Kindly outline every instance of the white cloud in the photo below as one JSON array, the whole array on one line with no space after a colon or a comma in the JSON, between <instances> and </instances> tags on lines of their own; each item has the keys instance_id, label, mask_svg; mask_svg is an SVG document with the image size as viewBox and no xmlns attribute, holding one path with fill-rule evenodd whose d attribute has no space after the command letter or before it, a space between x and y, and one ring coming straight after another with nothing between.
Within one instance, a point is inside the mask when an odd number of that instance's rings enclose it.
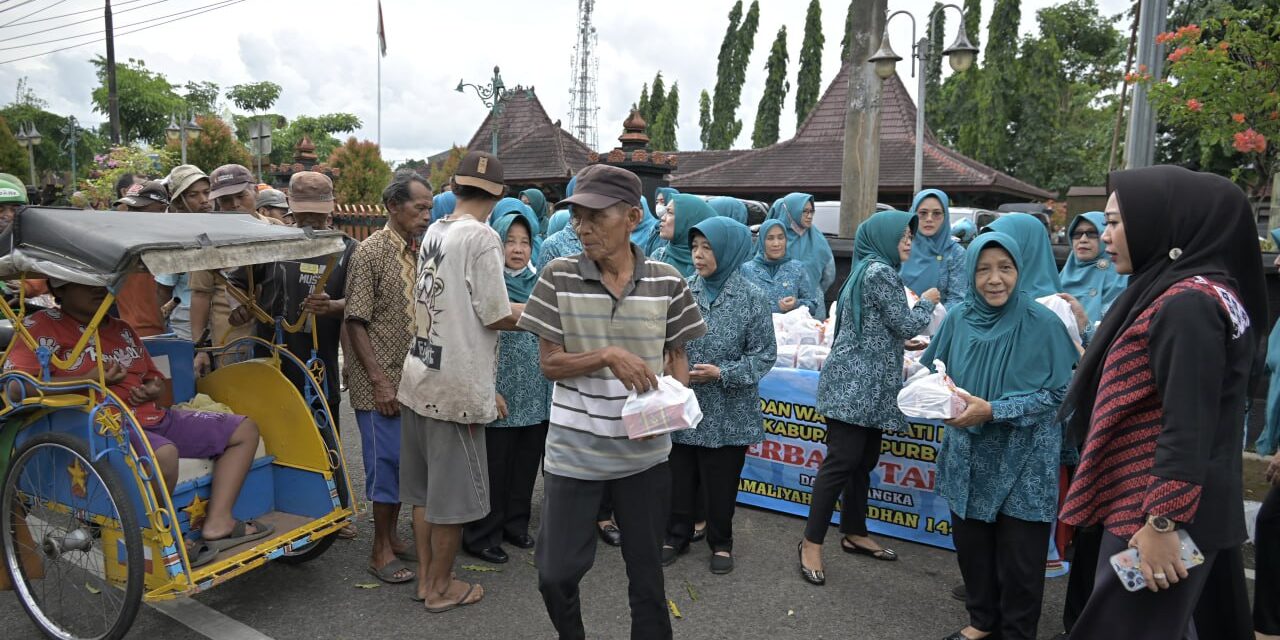
<instances>
[{"instance_id":1,"label":"white cloud","mask_svg":"<svg viewBox=\"0 0 1280 640\"><path fill-rule=\"evenodd\" d=\"M486 84L496 63L507 86L534 86L550 117L568 122L570 73L577 5L576 0L432 2L385 0L383 4L389 54L382 62L382 135L385 157L397 160L430 155L454 143L465 144L486 115L486 108L469 88L464 95L454 91L459 79ZM355 135L372 140L376 134L377 95L376 4L373 0L252 0L163 27L117 38L117 59L140 58L178 84L191 80L210 80L225 88L240 83L270 79L285 88L274 110L288 116L345 111L357 114L365 124ZM612 147L631 104L638 98L641 85L661 69L666 83L679 82L681 91L680 147L698 149L698 94L713 88L719 47L726 27L731 0L654 0L641 4L616 0L597 0L595 22L599 37L599 146ZM105 51L100 43L0 67L0 96L24 76L53 111L72 114L89 126L105 119L92 111L89 94L98 83L89 59ZM795 129L794 94L807 0L761 0L761 19L738 114L744 125L738 146L748 145L765 74L764 63L778 27L787 24L791 89L780 124L784 139ZM823 1L823 29L826 39L822 68L823 90L838 69L841 34L848 4L843 0ZM131 22L208 4L212 0L175 0L156 7L139 9L116 22ZM895 19L891 36L895 50L906 57L911 41L909 20ZM1022 32L1035 31L1035 10L1054 3L1049 0L1023 0ZM910 10L923 20L933 0L890 0L888 8ZM41 18L101 5L93 0L76 0L37 14ZM93 30L88 24L4 44L10 46ZM0 30L0 39L74 20L84 16ZM1127 8L1126 0L1101 0L1102 10L1113 15ZM14 57L48 50L47 45L5 52ZM953 38L957 17L948 12L947 42ZM993 2L985 0L982 42ZM905 77L910 68L905 60L899 68ZM904 78L914 95L914 81Z\"/></svg>"}]
</instances>

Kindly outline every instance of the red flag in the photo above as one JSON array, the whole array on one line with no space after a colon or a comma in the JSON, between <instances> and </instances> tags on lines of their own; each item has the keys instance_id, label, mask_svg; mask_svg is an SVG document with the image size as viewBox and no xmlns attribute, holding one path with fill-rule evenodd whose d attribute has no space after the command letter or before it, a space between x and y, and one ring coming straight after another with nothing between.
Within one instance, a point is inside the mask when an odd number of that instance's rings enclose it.
<instances>
[{"instance_id":1,"label":"red flag","mask_svg":"<svg viewBox=\"0 0 1280 640\"><path fill-rule=\"evenodd\" d=\"M386 36L382 12L381 4L379 0L378 5L378 24L377 33L379 41L381 55L385 58L387 51Z\"/></svg>"}]
</instances>

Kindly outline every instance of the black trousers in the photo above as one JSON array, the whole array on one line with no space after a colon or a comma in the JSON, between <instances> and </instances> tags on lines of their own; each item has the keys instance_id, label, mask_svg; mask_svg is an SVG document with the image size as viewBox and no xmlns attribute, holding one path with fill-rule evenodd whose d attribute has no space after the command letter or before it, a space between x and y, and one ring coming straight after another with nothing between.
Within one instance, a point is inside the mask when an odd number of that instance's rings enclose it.
<instances>
[{"instance_id":1,"label":"black trousers","mask_svg":"<svg viewBox=\"0 0 1280 640\"><path fill-rule=\"evenodd\" d=\"M532 495L544 449L548 426L546 422L526 427L505 427L485 429L490 495L490 510L487 517L464 526L463 545L473 551L499 546L504 538L528 534Z\"/></svg>"},{"instance_id":2,"label":"black trousers","mask_svg":"<svg viewBox=\"0 0 1280 640\"><path fill-rule=\"evenodd\" d=\"M1064 630L1070 632L1089 599L1094 585L1099 552L1103 531L1099 525L1094 527L1077 528L1071 542L1071 564L1064 606L1063 617Z\"/></svg>"},{"instance_id":3,"label":"black trousers","mask_svg":"<svg viewBox=\"0 0 1280 640\"><path fill-rule=\"evenodd\" d=\"M1127 549L1127 541L1104 531L1100 547L1093 593L1071 632L1071 639L1084 640L1198 640L1197 626L1193 622L1193 613L1208 584L1215 564L1223 559L1223 554L1239 554L1241 550L1204 550L1205 563L1188 571L1188 576L1170 589L1154 592L1144 589L1133 593L1126 590L1110 565L1110 556ZM1229 637L1217 630L1205 629L1205 640ZM1244 581L1242 572L1238 580Z\"/></svg>"},{"instance_id":4,"label":"black trousers","mask_svg":"<svg viewBox=\"0 0 1280 640\"><path fill-rule=\"evenodd\" d=\"M539 588L551 621L562 640L578 640L586 637L581 614L579 583L593 565L597 543L594 522L606 489L612 493L614 515L624 534L621 550L626 567L631 618L631 639L636 640L659 640L672 638L672 629L667 606L660 548L670 508L671 478L667 462L643 472L615 480L599 481L580 480L544 473L544 496L542 522L535 554Z\"/></svg>"},{"instance_id":5,"label":"black trousers","mask_svg":"<svg viewBox=\"0 0 1280 640\"><path fill-rule=\"evenodd\" d=\"M1255 537L1256 545L1256 575L1253 614L1253 622L1254 630L1268 635L1280 635L1280 487L1272 487L1264 501L1261 509L1258 514Z\"/></svg>"},{"instance_id":6,"label":"black trousers","mask_svg":"<svg viewBox=\"0 0 1280 640\"><path fill-rule=\"evenodd\" d=\"M738 483L745 461L747 446L729 446L717 448L673 444L669 458L672 480L671 515L667 529L666 544L678 548L688 544L692 536L699 503L705 504L706 540L712 552L733 551L732 520L735 512Z\"/></svg>"},{"instance_id":7,"label":"black trousers","mask_svg":"<svg viewBox=\"0 0 1280 640\"><path fill-rule=\"evenodd\" d=\"M867 536L866 517L870 475L878 463L881 447L882 431L827 418L826 445L827 451L814 482L811 504L804 537L813 544L823 544L838 499L843 493L840 531L846 535Z\"/></svg>"},{"instance_id":8,"label":"black trousers","mask_svg":"<svg viewBox=\"0 0 1280 640\"><path fill-rule=\"evenodd\" d=\"M970 617L969 624L979 630L992 632L1003 640L1035 640L1043 601L1045 559L1049 543L1051 524L1021 520L1000 514L994 523L962 518L952 512L953 535L958 562L967 592L966 606Z\"/></svg>"}]
</instances>

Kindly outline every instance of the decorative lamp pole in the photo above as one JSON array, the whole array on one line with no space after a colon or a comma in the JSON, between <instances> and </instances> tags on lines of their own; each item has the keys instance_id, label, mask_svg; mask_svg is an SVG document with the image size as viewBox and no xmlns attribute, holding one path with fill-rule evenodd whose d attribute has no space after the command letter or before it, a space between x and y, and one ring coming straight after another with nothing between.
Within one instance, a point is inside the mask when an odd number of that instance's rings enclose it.
<instances>
[{"instance_id":1,"label":"decorative lamp pole","mask_svg":"<svg viewBox=\"0 0 1280 640\"><path fill-rule=\"evenodd\" d=\"M187 164L187 150L188 140L193 141L197 140L200 136L201 130L200 126L196 123L195 118L194 110L190 110L188 122L180 126L176 115L171 116L171 120L170 124L166 129L166 138L170 141L175 141L180 142L181 158L181 164Z\"/></svg>"},{"instance_id":2,"label":"decorative lamp pole","mask_svg":"<svg viewBox=\"0 0 1280 640\"><path fill-rule=\"evenodd\" d=\"M484 86L466 83L461 78L456 88L457 93L465 93L465 87L471 87L480 98L485 106L491 109L490 123L491 127L491 152L494 156L498 156L499 142L499 130L497 118L502 112L504 108L503 100L509 92L501 79L499 67L495 66L493 70L493 77L488 85ZM528 90L528 95L532 96L532 90Z\"/></svg>"},{"instance_id":3,"label":"decorative lamp pole","mask_svg":"<svg viewBox=\"0 0 1280 640\"><path fill-rule=\"evenodd\" d=\"M925 125L926 74L923 68L930 62L928 37L916 39L916 19L912 13L900 9L890 14L886 21L886 29L881 41L881 48L867 60L875 65L875 73L882 81L896 74L896 63L903 59L890 47L888 24L898 15L905 15L911 19L913 44L912 63L912 75L918 77L917 105L913 189L917 193L922 190L923 152ZM955 4L946 4L935 7L928 15L930 28L938 15L948 8L955 9L961 16L958 34L953 44L943 51L954 71L963 72L970 68L975 60L978 50L970 41L964 29L964 10ZM917 60L921 69L917 73Z\"/></svg>"},{"instance_id":4,"label":"decorative lamp pole","mask_svg":"<svg viewBox=\"0 0 1280 640\"><path fill-rule=\"evenodd\" d=\"M31 183L32 187L37 187L35 162L34 155L34 150L42 141L42 136L37 130L33 122L26 125L20 125L19 133L15 137L19 144L27 149L29 157L29 163Z\"/></svg>"}]
</instances>

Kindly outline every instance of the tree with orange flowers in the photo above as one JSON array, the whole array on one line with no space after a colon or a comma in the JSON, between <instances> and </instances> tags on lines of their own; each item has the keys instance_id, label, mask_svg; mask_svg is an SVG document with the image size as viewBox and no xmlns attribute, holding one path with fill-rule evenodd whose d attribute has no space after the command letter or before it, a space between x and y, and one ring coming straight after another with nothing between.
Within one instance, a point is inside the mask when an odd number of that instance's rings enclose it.
<instances>
[{"instance_id":1,"label":"tree with orange flowers","mask_svg":"<svg viewBox=\"0 0 1280 640\"><path fill-rule=\"evenodd\" d=\"M1280 11L1267 7L1253 10L1232 10L1219 17L1181 26L1177 30L1157 35L1157 42L1167 47L1166 78L1156 80L1143 73L1129 75L1128 82L1151 82L1151 97L1160 117L1167 125L1197 132L1201 139L1201 149L1206 158L1217 149L1238 158L1231 178L1254 193L1260 192L1280 165L1280 67Z\"/></svg>"}]
</instances>

